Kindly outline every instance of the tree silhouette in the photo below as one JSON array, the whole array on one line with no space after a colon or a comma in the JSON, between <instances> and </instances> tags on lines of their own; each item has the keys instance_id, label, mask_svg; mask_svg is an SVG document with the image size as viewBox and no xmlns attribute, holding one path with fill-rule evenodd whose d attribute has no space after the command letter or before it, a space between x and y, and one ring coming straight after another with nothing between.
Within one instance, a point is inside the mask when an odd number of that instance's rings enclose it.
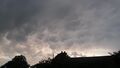
<instances>
[{"instance_id":1,"label":"tree silhouette","mask_svg":"<svg viewBox=\"0 0 120 68\"><path fill-rule=\"evenodd\" d=\"M53 57L53 62L56 63L62 63L63 61L63 63L67 62L70 58L65 51L63 53L63 51L59 54L54 58Z\"/></svg>"},{"instance_id":2,"label":"tree silhouette","mask_svg":"<svg viewBox=\"0 0 120 68\"><path fill-rule=\"evenodd\" d=\"M50 68L51 67L51 63L52 59L48 58L48 60L43 60L36 64L30 67L33 68Z\"/></svg>"},{"instance_id":3,"label":"tree silhouette","mask_svg":"<svg viewBox=\"0 0 120 68\"><path fill-rule=\"evenodd\" d=\"M2 68L29 68L30 65L27 63L26 58L22 55L18 56L16 56L11 60L13 61L10 61L1 67Z\"/></svg>"},{"instance_id":4,"label":"tree silhouette","mask_svg":"<svg viewBox=\"0 0 120 68\"><path fill-rule=\"evenodd\" d=\"M120 64L120 51L116 52L114 52L110 55L113 56L116 63L119 64Z\"/></svg>"},{"instance_id":5,"label":"tree silhouette","mask_svg":"<svg viewBox=\"0 0 120 68\"><path fill-rule=\"evenodd\" d=\"M67 53L62 51L62 52L52 59L49 58L48 60L44 60L35 65L31 66L31 68L62 68L66 65L63 64L67 64L70 58L67 54Z\"/></svg>"},{"instance_id":6,"label":"tree silhouette","mask_svg":"<svg viewBox=\"0 0 120 68\"><path fill-rule=\"evenodd\" d=\"M32 66L31 66L28 64L26 59L25 56L21 55L19 56L15 56L13 59L2 66L0 68L91 68L89 67L94 68L120 68L120 51L116 52L110 53L112 55L108 56L104 56L90 57L72 57L72 58L68 56L66 52L64 51L63 51L57 55L52 59L48 58L47 60L40 61L40 62Z\"/></svg>"}]
</instances>

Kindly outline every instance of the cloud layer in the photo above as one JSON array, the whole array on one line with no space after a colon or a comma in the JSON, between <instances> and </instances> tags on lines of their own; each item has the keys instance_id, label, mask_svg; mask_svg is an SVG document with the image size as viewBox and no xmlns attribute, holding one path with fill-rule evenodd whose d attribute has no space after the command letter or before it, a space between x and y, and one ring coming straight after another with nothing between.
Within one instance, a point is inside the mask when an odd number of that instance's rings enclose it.
<instances>
[{"instance_id":1,"label":"cloud layer","mask_svg":"<svg viewBox=\"0 0 120 68\"><path fill-rule=\"evenodd\" d=\"M67 51L71 56L80 56L85 55L89 56L100 55L105 55L108 53L106 52L111 52L117 50L120 48L119 44L120 36L120 18L119 20L120 14L120 10L119 5L120 1L118 0L33 0L4 0L0 0L0 56L1 54L0 61L1 59L0 64L2 64L7 61L5 60L9 60L14 56L20 54L22 54L26 56L31 64L38 62L38 60L44 59L49 57L53 57L53 55L58 53L63 50Z\"/></svg>"}]
</instances>

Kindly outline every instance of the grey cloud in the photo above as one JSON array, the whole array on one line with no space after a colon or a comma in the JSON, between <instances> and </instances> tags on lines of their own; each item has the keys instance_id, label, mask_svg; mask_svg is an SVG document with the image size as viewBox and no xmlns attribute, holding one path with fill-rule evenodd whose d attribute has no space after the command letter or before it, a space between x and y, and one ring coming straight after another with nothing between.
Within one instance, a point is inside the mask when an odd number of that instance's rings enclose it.
<instances>
[{"instance_id":1,"label":"grey cloud","mask_svg":"<svg viewBox=\"0 0 120 68\"><path fill-rule=\"evenodd\" d=\"M2 4L0 6L1 7L0 10L1 11L0 14L0 19L1 17L0 22L1 22L0 25L1 23L0 28L1 30L0 31L4 31L8 30L12 29L10 30L17 28L19 28L27 22L31 23L30 22L30 20L32 17L33 16L39 11L38 6L36 6L34 2L32 2L29 0L24 0L26 1L22 0L18 1L19 0L10 0L12 1L5 0L1 0L0 4L1 2Z\"/></svg>"},{"instance_id":2,"label":"grey cloud","mask_svg":"<svg viewBox=\"0 0 120 68\"><path fill-rule=\"evenodd\" d=\"M119 12L120 10L119 5L120 1L118 0L67 0L19 0L21 1L15 0L0 0L0 33L1 37L0 42L0 48L1 52L5 54L4 56L6 57L11 56L11 57L17 54L23 54L28 57L28 61L31 63L38 62L37 58L41 59L45 57L52 56L52 53L57 53L62 50L65 50L69 52L69 54L79 54L79 52L83 54L84 53L89 55L89 52L93 51L96 55L97 52L101 54L104 50L105 52L109 51L113 51L116 50L120 47L119 44L119 40L120 33L119 29L120 23L119 25L120 20L119 19L120 15ZM36 60L37 61L32 62L32 56L34 60Z\"/></svg>"}]
</instances>

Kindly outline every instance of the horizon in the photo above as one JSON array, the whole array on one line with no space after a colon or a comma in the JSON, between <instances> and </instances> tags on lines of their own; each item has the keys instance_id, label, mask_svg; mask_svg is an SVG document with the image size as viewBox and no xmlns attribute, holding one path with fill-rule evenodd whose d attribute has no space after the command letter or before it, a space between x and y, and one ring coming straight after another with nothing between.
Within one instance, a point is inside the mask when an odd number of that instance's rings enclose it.
<instances>
[{"instance_id":1,"label":"horizon","mask_svg":"<svg viewBox=\"0 0 120 68\"><path fill-rule=\"evenodd\" d=\"M106 55L100 55L88 56L80 54L78 57L78 55L74 55L73 57L73 55L69 55L66 51L62 51L58 53L55 53L57 54L52 56L54 57L48 57L44 59L38 60L40 61L32 64L28 61L26 56L21 54L16 55L5 62L6 63L0 64L0 66L5 64L10 61L11 61L17 56L24 56L25 57L27 62L29 62L27 63L31 65L29 66L31 66L43 61L44 60L45 61L50 59L54 59L55 57L63 52L64 52L71 58L82 58L83 57L90 58L94 57L92 58L99 57L104 57L113 56L111 55L115 53L113 53Z\"/></svg>"},{"instance_id":2,"label":"horizon","mask_svg":"<svg viewBox=\"0 0 120 68\"><path fill-rule=\"evenodd\" d=\"M70 54L69 52L65 51L63 52L66 52L69 57L71 58L75 58L88 57L88 58L91 57L100 57L111 56L111 55L113 53L112 52L108 52L107 54L101 55L100 54L96 55L90 55L92 54L88 55L80 54L81 53L77 54L76 53L75 51L74 54ZM57 52L56 55L54 52L53 56L51 56L41 59L38 60L38 62L33 62L31 63L27 58L28 58L30 57L26 57L25 55L21 54L16 54L16 55L10 58L10 56L8 60L5 60L7 61L1 64L0 65L0 66L8 62L9 61L11 61L14 57L15 59L15 56L21 56L21 55L25 56L26 58L27 62L31 65L33 65L40 62L40 61L44 60L48 60L49 58L52 59L56 56L62 52L64 51L59 51L61 52ZM31 60L33 60L32 57ZM111 54L109 54L110 53L111 53ZM6 58L7 58L7 57L6 56Z\"/></svg>"}]
</instances>

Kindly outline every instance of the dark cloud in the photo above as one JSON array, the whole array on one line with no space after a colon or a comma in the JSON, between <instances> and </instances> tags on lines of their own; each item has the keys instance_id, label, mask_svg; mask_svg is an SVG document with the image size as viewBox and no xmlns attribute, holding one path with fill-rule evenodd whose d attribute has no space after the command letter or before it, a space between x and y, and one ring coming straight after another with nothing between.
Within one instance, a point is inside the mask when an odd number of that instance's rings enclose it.
<instances>
[{"instance_id":1,"label":"dark cloud","mask_svg":"<svg viewBox=\"0 0 120 68\"><path fill-rule=\"evenodd\" d=\"M3 31L1 32L15 29L17 29L21 28L24 24L31 24L31 20L34 15L36 15L37 12L41 12L39 11L43 8L42 5L36 6L38 5L36 0L35 2L31 0L19 0L21 1L15 0L10 0L12 1L4 0L0 0L0 4L1 2L0 7L0 19L1 17L0 21L0 25L1 23L0 28L0 32ZM38 4L43 4L41 3L42 1ZM33 26L33 21L32 24Z\"/></svg>"},{"instance_id":2,"label":"dark cloud","mask_svg":"<svg viewBox=\"0 0 120 68\"><path fill-rule=\"evenodd\" d=\"M113 51L118 50L119 46L120 34L120 19L119 21L120 14L120 10L119 6L120 1L118 0L33 0L4 0L0 0L0 55L3 55L0 58L9 59L18 54L22 54L28 57L29 57L28 60L31 64L39 61L35 58L39 58L39 60L43 59L48 57L48 56L52 57L53 53L57 54L58 53L62 50L68 51L69 55L75 56L73 54L80 56L83 55L89 55L87 56L94 55L106 55L109 50L109 52ZM1 61L0 61L1 64L3 62ZM35 60L37 61L32 61Z\"/></svg>"}]
</instances>

